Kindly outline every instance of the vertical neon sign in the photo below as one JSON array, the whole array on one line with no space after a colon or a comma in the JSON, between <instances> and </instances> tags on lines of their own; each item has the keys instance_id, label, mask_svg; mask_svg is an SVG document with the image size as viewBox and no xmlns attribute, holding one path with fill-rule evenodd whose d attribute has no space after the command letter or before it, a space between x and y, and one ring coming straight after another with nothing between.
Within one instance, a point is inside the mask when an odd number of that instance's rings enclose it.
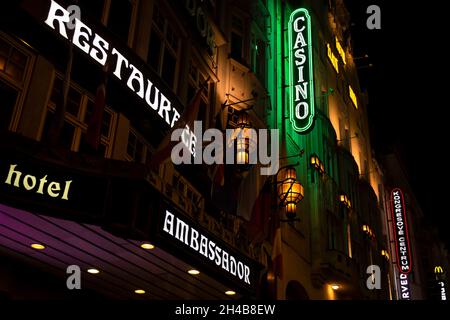
<instances>
[{"instance_id":1,"label":"vertical neon sign","mask_svg":"<svg viewBox=\"0 0 450 320\"><path fill-rule=\"evenodd\" d=\"M434 271L437 283L437 288L438 288L440 300L447 300L447 295L446 286L443 268L440 266L436 266L434 269Z\"/></svg>"},{"instance_id":2,"label":"vertical neon sign","mask_svg":"<svg viewBox=\"0 0 450 320\"><path fill-rule=\"evenodd\" d=\"M291 96L290 97L290 120L295 131L301 133L306 131L312 126L315 112L314 107L314 94L313 71L312 51L311 30L311 19L307 10L302 7L292 12L288 23L289 51L290 81L289 84Z\"/></svg>"},{"instance_id":3,"label":"vertical neon sign","mask_svg":"<svg viewBox=\"0 0 450 320\"><path fill-rule=\"evenodd\" d=\"M391 191L391 206L392 220L394 232L397 257L397 265L400 273L399 277L400 283L400 297L404 300L410 300L411 298L409 284L409 279L408 274L411 272L412 266L410 245L407 222L404 195L400 189L396 188Z\"/></svg>"}]
</instances>

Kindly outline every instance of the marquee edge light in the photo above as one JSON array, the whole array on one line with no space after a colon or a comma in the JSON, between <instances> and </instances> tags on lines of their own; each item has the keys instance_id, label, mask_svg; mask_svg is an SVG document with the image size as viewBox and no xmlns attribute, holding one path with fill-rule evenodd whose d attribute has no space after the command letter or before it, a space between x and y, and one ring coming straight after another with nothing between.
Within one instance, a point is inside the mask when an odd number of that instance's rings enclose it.
<instances>
[{"instance_id":1,"label":"marquee edge light","mask_svg":"<svg viewBox=\"0 0 450 320\"><path fill-rule=\"evenodd\" d=\"M304 132L311 128L314 118L315 113L314 98L314 87L312 47L311 18L307 9L303 8L298 8L291 13L288 24L289 58L289 64L291 69L289 73L289 86L291 91L290 104L290 120L294 130L300 133ZM308 68L308 72L307 74L308 78L306 82L309 87L306 91L309 92L309 98L307 99L308 103L308 114L304 117L308 119L306 125L301 127L297 126L295 114L294 91L294 61L293 36L294 22L295 24L294 18L301 12L305 18L305 26L307 29L307 43L306 48L307 52L306 55Z\"/></svg>"}]
</instances>

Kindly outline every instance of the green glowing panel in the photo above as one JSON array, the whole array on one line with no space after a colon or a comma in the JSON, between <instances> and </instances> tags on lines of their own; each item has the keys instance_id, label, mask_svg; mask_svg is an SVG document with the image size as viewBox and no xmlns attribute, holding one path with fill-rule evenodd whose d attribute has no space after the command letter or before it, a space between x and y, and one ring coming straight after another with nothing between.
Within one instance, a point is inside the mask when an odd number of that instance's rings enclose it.
<instances>
[{"instance_id":1,"label":"green glowing panel","mask_svg":"<svg viewBox=\"0 0 450 320\"><path fill-rule=\"evenodd\" d=\"M311 19L307 9L301 8L292 12L289 21L288 29L289 45L288 49L289 53L289 81L290 94L289 98L290 114L290 120L295 131L302 133L310 129L313 123L315 111L314 104L313 62L312 53L313 48L311 38Z\"/></svg>"}]
</instances>

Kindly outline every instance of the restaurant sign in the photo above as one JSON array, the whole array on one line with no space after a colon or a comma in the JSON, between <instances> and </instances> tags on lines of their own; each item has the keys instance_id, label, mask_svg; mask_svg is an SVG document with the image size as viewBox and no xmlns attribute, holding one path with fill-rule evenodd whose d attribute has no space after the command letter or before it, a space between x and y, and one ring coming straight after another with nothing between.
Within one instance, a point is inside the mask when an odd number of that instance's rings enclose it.
<instances>
[{"instance_id":1,"label":"restaurant sign","mask_svg":"<svg viewBox=\"0 0 450 320\"><path fill-rule=\"evenodd\" d=\"M105 66L108 62L108 69L113 70L113 74L117 79L125 84L145 105L150 111L157 114L168 126L173 127L180 117L180 113L172 104L168 98L154 83L151 78L144 74L141 69L137 66L118 49L115 47L100 34L74 16L75 24L71 22L71 15L68 10L52 0L45 23L49 27L54 30L62 37L72 42L74 46L78 48L101 66Z\"/></svg>"}]
</instances>

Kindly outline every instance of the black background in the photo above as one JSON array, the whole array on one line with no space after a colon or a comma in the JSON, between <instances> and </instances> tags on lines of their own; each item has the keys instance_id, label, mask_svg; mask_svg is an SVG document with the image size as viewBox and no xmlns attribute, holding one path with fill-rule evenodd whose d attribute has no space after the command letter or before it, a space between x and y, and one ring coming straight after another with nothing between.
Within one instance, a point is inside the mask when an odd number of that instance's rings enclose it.
<instances>
[{"instance_id":1,"label":"black background","mask_svg":"<svg viewBox=\"0 0 450 320\"><path fill-rule=\"evenodd\" d=\"M443 1L431 1L427 2L388 0L344 0L351 15L352 24L351 28L354 56L359 57L369 54L369 58L358 60L360 78L362 88L367 89L369 96L369 122L371 126L371 139L377 153L387 153L395 148L400 154L416 196L426 217L440 229L441 236L450 248L450 236L446 229L450 218L445 209L448 189L444 187L449 177L447 169L447 154L448 144L446 99L447 89L446 71L448 67L445 45L448 31L446 8ZM366 21L369 16L366 12L368 5L377 4L381 10L381 30L369 30L366 26ZM374 64L372 68L365 67L370 63Z\"/></svg>"}]
</instances>

